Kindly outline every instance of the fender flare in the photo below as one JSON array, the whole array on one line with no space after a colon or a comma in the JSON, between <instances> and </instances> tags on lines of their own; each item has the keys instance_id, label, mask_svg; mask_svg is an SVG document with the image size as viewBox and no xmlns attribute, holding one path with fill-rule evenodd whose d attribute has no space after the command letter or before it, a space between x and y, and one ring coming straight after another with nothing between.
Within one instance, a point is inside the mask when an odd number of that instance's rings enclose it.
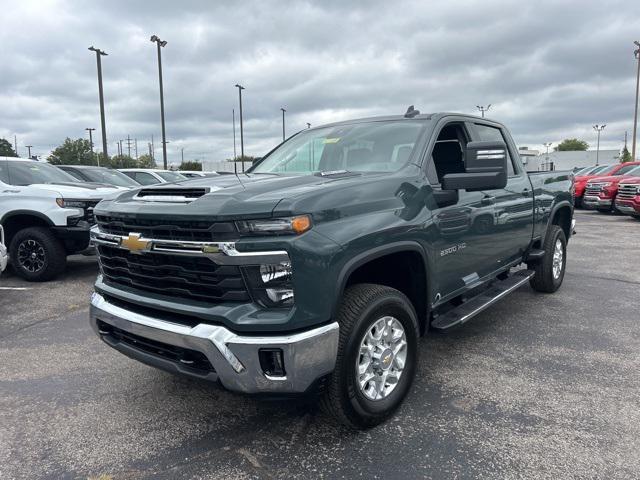
<instances>
[{"instance_id":1,"label":"fender flare","mask_svg":"<svg viewBox=\"0 0 640 480\"><path fill-rule=\"evenodd\" d=\"M334 298L334 304L331 311L332 318L335 318L347 281L351 274L361 266L371 261L391 254L408 251L416 252L421 256L426 274L427 292L424 293L427 295L427 305L430 304L429 300L430 296L428 292L431 284L428 274L430 270L430 263L427 254L422 246L416 241L400 241L377 247L367 250L357 255L344 264L340 272L337 279Z\"/></svg>"},{"instance_id":2,"label":"fender flare","mask_svg":"<svg viewBox=\"0 0 640 480\"><path fill-rule=\"evenodd\" d=\"M571 215L573 218L573 205L567 200L561 200L552 207L547 223L545 234L545 238L548 233L552 224L553 220L558 212L561 208L567 207L571 210Z\"/></svg>"},{"instance_id":3,"label":"fender flare","mask_svg":"<svg viewBox=\"0 0 640 480\"><path fill-rule=\"evenodd\" d=\"M51 227L55 224L45 215L40 212L35 211L31 210L14 210L5 214L0 220L0 224L4 224L9 218L14 217L20 215L24 215L36 217L44 221Z\"/></svg>"}]
</instances>

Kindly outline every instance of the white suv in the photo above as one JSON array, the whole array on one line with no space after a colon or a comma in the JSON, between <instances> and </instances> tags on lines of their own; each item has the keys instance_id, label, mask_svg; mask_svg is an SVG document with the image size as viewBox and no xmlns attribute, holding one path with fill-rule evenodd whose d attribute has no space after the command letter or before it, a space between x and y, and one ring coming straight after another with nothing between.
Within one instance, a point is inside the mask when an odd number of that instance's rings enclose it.
<instances>
[{"instance_id":1,"label":"white suv","mask_svg":"<svg viewBox=\"0 0 640 480\"><path fill-rule=\"evenodd\" d=\"M101 199L116 195L123 190L113 187L94 184L79 183L74 177L47 163L11 157L0 157L0 223L3 227L11 265L18 275L30 281L47 281L60 273L65 269L67 255L85 251L89 246L89 229L94 223L93 208Z\"/></svg>"},{"instance_id":2,"label":"white suv","mask_svg":"<svg viewBox=\"0 0 640 480\"><path fill-rule=\"evenodd\" d=\"M150 185L164 183L170 183L185 180L188 178L175 171L166 170L131 168L121 169L118 170L142 185Z\"/></svg>"}]
</instances>

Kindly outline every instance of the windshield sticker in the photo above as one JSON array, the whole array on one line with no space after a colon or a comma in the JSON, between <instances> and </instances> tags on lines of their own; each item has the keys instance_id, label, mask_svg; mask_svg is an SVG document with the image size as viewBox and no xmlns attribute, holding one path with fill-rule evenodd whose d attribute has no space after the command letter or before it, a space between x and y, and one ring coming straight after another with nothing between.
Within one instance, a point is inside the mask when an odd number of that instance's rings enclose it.
<instances>
[{"instance_id":1,"label":"windshield sticker","mask_svg":"<svg viewBox=\"0 0 640 480\"><path fill-rule=\"evenodd\" d=\"M340 137L336 137L338 138L325 138L323 142L325 144L332 144L337 143L340 141Z\"/></svg>"}]
</instances>

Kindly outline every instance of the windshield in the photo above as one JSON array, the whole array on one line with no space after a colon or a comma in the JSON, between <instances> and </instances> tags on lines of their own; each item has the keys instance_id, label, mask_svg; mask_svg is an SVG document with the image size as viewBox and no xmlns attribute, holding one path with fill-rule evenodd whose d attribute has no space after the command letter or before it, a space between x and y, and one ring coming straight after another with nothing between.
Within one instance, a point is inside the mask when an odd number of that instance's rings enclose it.
<instances>
[{"instance_id":1,"label":"windshield","mask_svg":"<svg viewBox=\"0 0 640 480\"><path fill-rule=\"evenodd\" d=\"M12 161L8 163L8 174L10 184L18 186L25 186L33 184L72 183L78 183L77 179L58 168L49 164L35 161Z\"/></svg>"},{"instance_id":2,"label":"windshield","mask_svg":"<svg viewBox=\"0 0 640 480\"><path fill-rule=\"evenodd\" d=\"M607 174L616 166L612 165L605 165L595 169L595 170L589 173L589 175L593 175L597 174L602 176Z\"/></svg>"},{"instance_id":3,"label":"windshield","mask_svg":"<svg viewBox=\"0 0 640 480\"><path fill-rule=\"evenodd\" d=\"M617 170L613 175L617 176L620 175L625 175L634 170L639 166L637 165L626 165Z\"/></svg>"},{"instance_id":4,"label":"windshield","mask_svg":"<svg viewBox=\"0 0 640 480\"><path fill-rule=\"evenodd\" d=\"M116 186L129 187L135 187L141 185L119 171L107 169L97 168L95 169L85 169L84 172L89 179L93 182L104 183Z\"/></svg>"},{"instance_id":5,"label":"windshield","mask_svg":"<svg viewBox=\"0 0 640 480\"><path fill-rule=\"evenodd\" d=\"M187 178L179 173L173 172L158 171L157 174L168 182L174 182L184 180Z\"/></svg>"},{"instance_id":6,"label":"windshield","mask_svg":"<svg viewBox=\"0 0 640 480\"><path fill-rule=\"evenodd\" d=\"M381 172L393 172L404 166L408 161L425 123L421 120L401 120L397 121L381 121L343 125L304 131L282 144L252 170L251 173L291 173L300 174L344 170L354 172L376 171Z\"/></svg>"}]
</instances>

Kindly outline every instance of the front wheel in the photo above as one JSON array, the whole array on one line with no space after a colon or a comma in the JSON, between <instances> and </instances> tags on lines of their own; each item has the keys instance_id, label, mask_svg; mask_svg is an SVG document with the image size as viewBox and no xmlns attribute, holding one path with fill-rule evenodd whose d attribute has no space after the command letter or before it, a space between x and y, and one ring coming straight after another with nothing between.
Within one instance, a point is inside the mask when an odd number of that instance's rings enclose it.
<instances>
[{"instance_id":1,"label":"front wheel","mask_svg":"<svg viewBox=\"0 0 640 480\"><path fill-rule=\"evenodd\" d=\"M64 270L66 263L66 251L61 243L50 230L44 227L29 227L17 232L10 243L10 260L16 274L28 281L46 281L52 279Z\"/></svg>"},{"instance_id":2,"label":"front wheel","mask_svg":"<svg viewBox=\"0 0 640 480\"><path fill-rule=\"evenodd\" d=\"M405 295L395 289L379 285L359 284L348 288L345 292L338 315L340 337L335 370L328 380L325 392L321 400L321 408L340 422L352 428L360 429L373 427L391 416L405 398L413 381L417 363L419 330L415 310Z\"/></svg>"}]
</instances>

